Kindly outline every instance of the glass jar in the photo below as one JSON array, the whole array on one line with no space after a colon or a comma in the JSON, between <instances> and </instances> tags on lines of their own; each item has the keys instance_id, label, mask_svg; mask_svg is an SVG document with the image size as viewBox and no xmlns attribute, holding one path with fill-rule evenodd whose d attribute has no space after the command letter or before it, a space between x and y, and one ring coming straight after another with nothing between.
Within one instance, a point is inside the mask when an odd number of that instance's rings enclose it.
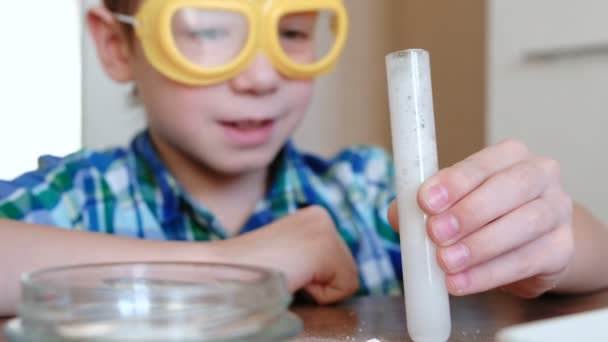
<instances>
[{"instance_id":1,"label":"glass jar","mask_svg":"<svg viewBox=\"0 0 608 342\"><path fill-rule=\"evenodd\" d=\"M281 341L297 335L301 329L301 321L287 310L291 300L284 277L278 272L252 267L216 264L174 263L126 263L77 266L46 270L25 275L22 279L23 298L19 310L20 317L9 323L6 330L9 341L21 342L56 341L195 341Z\"/></svg>"}]
</instances>

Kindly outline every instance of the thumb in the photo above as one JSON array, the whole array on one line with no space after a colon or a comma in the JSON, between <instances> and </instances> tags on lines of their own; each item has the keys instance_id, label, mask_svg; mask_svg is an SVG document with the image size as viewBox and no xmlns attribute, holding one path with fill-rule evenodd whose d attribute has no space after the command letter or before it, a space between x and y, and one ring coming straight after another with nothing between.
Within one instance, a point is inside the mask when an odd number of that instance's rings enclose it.
<instances>
[{"instance_id":1,"label":"thumb","mask_svg":"<svg viewBox=\"0 0 608 342\"><path fill-rule=\"evenodd\" d=\"M396 200L394 200L390 205L387 214L389 223L394 230L398 232L399 230L398 209Z\"/></svg>"},{"instance_id":2,"label":"thumb","mask_svg":"<svg viewBox=\"0 0 608 342\"><path fill-rule=\"evenodd\" d=\"M317 304L324 305L332 304L346 298L349 295L339 288L333 287L327 284L314 283L307 285L303 290L314 299Z\"/></svg>"},{"instance_id":3,"label":"thumb","mask_svg":"<svg viewBox=\"0 0 608 342\"><path fill-rule=\"evenodd\" d=\"M338 270L326 269L316 273L313 277L312 281L304 287L304 291L310 295L317 303L322 305L331 304L352 296L359 287L359 280L357 270L353 260L352 272L348 272L349 267L343 267Z\"/></svg>"}]
</instances>

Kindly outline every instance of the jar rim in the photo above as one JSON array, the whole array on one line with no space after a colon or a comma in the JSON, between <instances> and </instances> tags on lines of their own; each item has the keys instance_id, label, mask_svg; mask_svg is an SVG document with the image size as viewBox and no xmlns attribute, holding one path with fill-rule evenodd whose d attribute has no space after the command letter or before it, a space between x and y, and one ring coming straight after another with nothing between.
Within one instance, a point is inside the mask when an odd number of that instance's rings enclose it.
<instances>
[{"instance_id":1,"label":"jar rim","mask_svg":"<svg viewBox=\"0 0 608 342\"><path fill-rule=\"evenodd\" d=\"M285 277L279 271L252 266L212 263L166 262L142 262L138 263L113 263L78 265L47 269L24 275L22 279L22 300L18 310L24 321L53 322L71 321L75 318L90 321L120 319L170 319L175 316L194 317L203 313L225 317L247 316L256 313L280 312L287 309L292 299Z\"/></svg>"},{"instance_id":2,"label":"jar rim","mask_svg":"<svg viewBox=\"0 0 608 342\"><path fill-rule=\"evenodd\" d=\"M281 272L267 268L249 265L242 265L226 263L194 262L185 262L148 261L144 262L125 262L93 263L63 266L54 267L25 273L21 276L21 283L24 290L61 290L69 288L75 288L74 284L65 284L49 282L48 276L56 277L56 276L73 274L76 272L107 269L108 270L122 268L138 269L153 267L186 267L198 269L206 268L219 270L220 269L241 272L256 276L256 281L245 282L241 285L259 286L278 281L285 281L284 276ZM200 284L194 282L190 284L183 282L179 285L179 290L182 295L198 295L201 291ZM175 290L168 286L166 287L159 287L154 290L158 293L172 294ZM211 289L206 288L204 292L209 294ZM219 290L222 292L228 291L224 288Z\"/></svg>"}]
</instances>

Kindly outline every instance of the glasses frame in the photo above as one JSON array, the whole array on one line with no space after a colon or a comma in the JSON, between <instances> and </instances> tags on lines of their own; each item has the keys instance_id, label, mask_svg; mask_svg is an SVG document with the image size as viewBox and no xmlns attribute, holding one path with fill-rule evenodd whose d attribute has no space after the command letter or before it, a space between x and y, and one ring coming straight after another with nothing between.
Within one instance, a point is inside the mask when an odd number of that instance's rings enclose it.
<instances>
[{"instance_id":1,"label":"glasses frame","mask_svg":"<svg viewBox=\"0 0 608 342\"><path fill-rule=\"evenodd\" d=\"M284 76L295 79L303 79L312 78L328 72L333 69L346 43L349 26L349 20L342 0L170 0L145 0L136 15L114 14L114 18L119 22L132 26L150 63L165 76L180 83L196 86L208 85L222 82L230 79L245 71L258 53L263 52ZM182 8L193 8L222 11L230 11L242 14L249 23L249 35L240 54L224 65L211 67L204 67L191 62L181 52L176 45L171 30L173 16ZM312 64L299 63L291 59L282 48L279 34L277 34L281 19L290 14L316 11L329 11L335 14L332 29L335 36L334 46L322 59Z\"/></svg>"}]
</instances>

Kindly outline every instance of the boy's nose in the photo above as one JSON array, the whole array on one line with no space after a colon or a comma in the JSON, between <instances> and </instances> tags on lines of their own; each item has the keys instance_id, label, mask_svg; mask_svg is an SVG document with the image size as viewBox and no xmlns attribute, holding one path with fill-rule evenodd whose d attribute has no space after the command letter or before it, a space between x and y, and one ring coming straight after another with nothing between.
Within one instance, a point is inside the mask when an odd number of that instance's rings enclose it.
<instances>
[{"instance_id":1,"label":"boy's nose","mask_svg":"<svg viewBox=\"0 0 608 342\"><path fill-rule=\"evenodd\" d=\"M236 91L256 95L264 95L272 93L276 91L281 80L281 75L275 68L267 57L261 53L259 53L249 67L243 72L235 77L231 82L232 86Z\"/></svg>"}]
</instances>

